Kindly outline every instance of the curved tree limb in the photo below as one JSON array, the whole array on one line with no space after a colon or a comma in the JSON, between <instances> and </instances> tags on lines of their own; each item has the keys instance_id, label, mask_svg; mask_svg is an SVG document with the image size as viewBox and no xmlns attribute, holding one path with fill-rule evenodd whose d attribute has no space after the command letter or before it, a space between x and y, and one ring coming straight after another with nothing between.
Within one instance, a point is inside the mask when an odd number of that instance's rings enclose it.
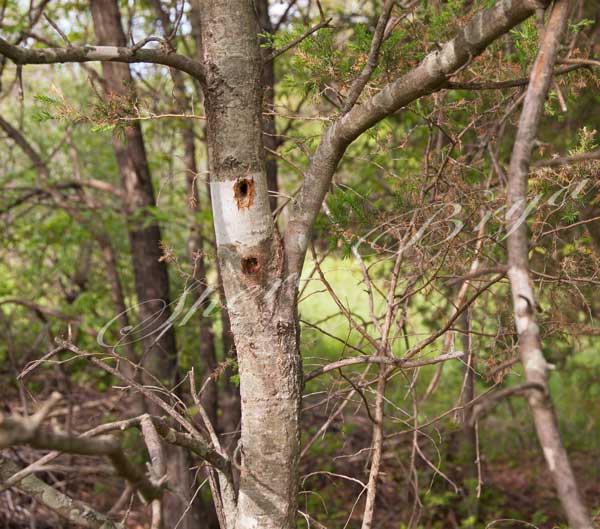
<instances>
[{"instance_id":1,"label":"curved tree limb","mask_svg":"<svg viewBox=\"0 0 600 529\"><path fill-rule=\"evenodd\" d=\"M0 53L13 61L16 65L39 64L72 63L80 63L96 61L105 62L138 63L147 63L163 65L183 71L200 81L204 82L204 69L201 63L180 54L159 49L137 49L133 47L107 46L92 46L32 49L13 45L4 39L0 37Z\"/></svg>"},{"instance_id":2,"label":"curved tree limb","mask_svg":"<svg viewBox=\"0 0 600 529\"><path fill-rule=\"evenodd\" d=\"M549 0L540 1L526 0L515 2L500 0L493 7L480 11L460 30L454 38L443 45L441 50L430 53L418 66L395 81L386 85L380 92L342 116L327 129L311 161L310 167L297 199L293 204L290 219L285 234L287 264L289 273L300 273L308 245L309 233L323 201L334 173L347 147L361 134L387 116L423 96L443 88L450 76L482 52L492 42L529 17L538 7L549 5Z\"/></svg>"},{"instance_id":3,"label":"curved tree limb","mask_svg":"<svg viewBox=\"0 0 600 529\"><path fill-rule=\"evenodd\" d=\"M504 399L510 396L524 394L526 395L533 390L537 390L543 392L547 389L534 382L525 382L520 384L500 389L489 394L474 405L471 415L469 419L469 423L472 427L481 419L488 414Z\"/></svg>"},{"instance_id":4,"label":"curved tree limb","mask_svg":"<svg viewBox=\"0 0 600 529\"><path fill-rule=\"evenodd\" d=\"M361 356L344 359L325 365L310 372L304 377L304 381L307 382L323 374L345 367L362 364L373 364L388 365L403 369L413 369L427 365L431 365L450 360L460 358L464 356L462 352L454 352L420 360L409 361L404 358L393 358L386 356Z\"/></svg>"},{"instance_id":5,"label":"curved tree limb","mask_svg":"<svg viewBox=\"0 0 600 529\"><path fill-rule=\"evenodd\" d=\"M0 448L18 445L25 445L44 450L56 450L61 452L85 455L99 455L108 457L119 475L138 488L145 498L149 500L159 498L162 494L162 488L151 482L145 474L133 464L124 452L119 439L111 435L104 435L92 438L71 435L42 428L42 422L52 407L60 399L60 395L55 393L42 407L37 413L29 417L11 416L0 415Z\"/></svg>"}]
</instances>

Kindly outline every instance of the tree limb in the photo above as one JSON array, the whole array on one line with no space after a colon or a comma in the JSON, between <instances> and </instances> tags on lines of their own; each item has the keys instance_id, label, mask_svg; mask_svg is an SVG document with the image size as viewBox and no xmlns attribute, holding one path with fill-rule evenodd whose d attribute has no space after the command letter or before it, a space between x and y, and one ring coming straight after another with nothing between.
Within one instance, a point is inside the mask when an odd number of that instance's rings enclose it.
<instances>
[{"instance_id":1,"label":"tree limb","mask_svg":"<svg viewBox=\"0 0 600 529\"><path fill-rule=\"evenodd\" d=\"M71 522L85 528L94 529L122 529L125 527L120 523L114 523L104 515L96 511L86 504L73 499L33 475L29 475L20 480L15 486L22 491ZM12 476L20 471L19 466L11 460L0 457L0 484L2 484Z\"/></svg>"},{"instance_id":2,"label":"tree limb","mask_svg":"<svg viewBox=\"0 0 600 529\"><path fill-rule=\"evenodd\" d=\"M200 81L204 82L204 69L202 64L197 61L173 52L167 52L160 49L136 49L127 47L111 46L91 46L56 48L30 49L13 45L4 39L0 38L0 53L13 61L16 65L39 64L72 63L81 63L94 61L107 62L136 63L147 63L163 65L183 71Z\"/></svg>"},{"instance_id":3,"label":"tree limb","mask_svg":"<svg viewBox=\"0 0 600 529\"><path fill-rule=\"evenodd\" d=\"M541 385L542 391L531 392L528 399L536 429L537 435L561 502L567 516L569 528L578 529L592 529L593 524L582 498L567 454L562 442L548 387L548 365L542 351L542 342L535 312L536 303L529 264L529 238L526 217L530 163L533 150L562 36L567 26L570 5L568 0L556 0L543 31L537 56L530 73L530 80L524 101L511 157L507 188L507 209L506 218L508 261L515 325L518 335L519 350L527 382Z\"/></svg>"},{"instance_id":4,"label":"tree limb","mask_svg":"<svg viewBox=\"0 0 600 529\"><path fill-rule=\"evenodd\" d=\"M292 48L296 46L311 35L317 31L323 28L328 27L332 19L328 18L329 19L324 19L301 35L280 49L272 51L274 52L263 60L266 63L272 61L276 58L285 53Z\"/></svg>"},{"instance_id":5,"label":"tree limb","mask_svg":"<svg viewBox=\"0 0 600 529\"><path fill-rule=\"evenodd\" d=\"M436 364L442 362L463 357L463 352L453 352L426 359L411 361L404 358L393 358L385 356L363 356L348 358L331 363L316 369L304 376L304 381L307 382L321 375L341 368L365 363L370 364L390 365L403 369L412 369L428 365Z\"/></svg>"},{"instance_id":6,"label":"tree limb","mask_svg":"<svg viewBox=\"0 0 600 529\"><path fill-rule=\"evenodd\" d=\"M522 86L529 84L529 77L514 79L505 81L487 82L477 83L479 82L447 82L444 88L464 90L496 90ZM562 75L586 66L585 64L575 64L566 67L558 68L554 71L553 76Z\"/></svg>"},{"instance_id":7,"label":"tree limb","mask_svg":"<svg viewBox=\"0 0 600 529\"><path fill-rule=\"evenodd\" d=\"M222 472L227 476L231 476L231 465L225 458L201 439L189 434L179 432L169 427L167 422L161 418L153 418L154 425L159 434L168 442L185 448L193 452L201 458L209 463L214 467Z\"/></svg>"},{"instance_id":8,"label":"tree limb","mask_svg":"<svg viewBox=\"0 0 600 529\"><path fill-rule=\"evenodd\" d=\"M556 167L600 159L600 149L596 149L591 151L570 156L562 156L549 159L541 160L533 164L533 168L552 167Z\"/></svg>"},{"instance_id":9,"label":"tree limb","mask_svg":"<svg viewBox=\"0 0 600 529\"><path fill-rule=\"evenodd\" d=\"M472 427L475 423L489 413L505 398L517 394L526 394L532 390L545 391L544 387L536 383L530 382L526 382L524 383L512 386L495 391L489 394L483 399L479 401L473 406L473 410L469 422Z\"/></svg>"},{"instance_id":10,"label":"tree limb","mask_svg":"<svg viewBox=\"0 0 600 529\"><path fill-rule=\"evenodd\" d=\"M443 88L450 76L483 51L488 45L527 18L538 8L549 4L549 0L540 1L528 0L509 2L501 0L493 7L479 12L459 31L455 38L444 44L440 51L432 52L415 68L395 81L386 85L380 92L342 116L326 130L312 160L297 200L293 204L290 219L285 234L288 272L300 273L308 245L309 234L339 162L348 146L362 133L386 117L422 96Z\"/></svg>"},{"instance_id":11,"label":"tree limb","mask_svg":"<svg viewBox=\"0 0 600 529\"><path fill-rule=\"evenodd\" d=\"M37 413L30 417L0 415L0 449L16 445L27 445L37 449L50 450L83 455L100 455L108 457L119 475L138 488L145 498L149 500L159 498L162 494L162 488L152 483L141 470L134 466L122 449L119 439L111 435L104 435L92 438L71 435L41 428L43 420L52 407L61 396L55 393L51 398Z\"/></svg>"},{"instance_id":12,"label":"tree limb","mask_svg":"<svg viewBox=\"0 0 600 529\"><path fill-rule=\"evenodd\" d=\"M350 89L341 113L347 113L355 104L369 80L378 63L379 50L383 41L385 30L389 20L395 1L396 0L386 0L382 9L382 12L378 20L372 40L369 54L367 62L357 79L355 80Z\"/></svg>"}]
</instances>

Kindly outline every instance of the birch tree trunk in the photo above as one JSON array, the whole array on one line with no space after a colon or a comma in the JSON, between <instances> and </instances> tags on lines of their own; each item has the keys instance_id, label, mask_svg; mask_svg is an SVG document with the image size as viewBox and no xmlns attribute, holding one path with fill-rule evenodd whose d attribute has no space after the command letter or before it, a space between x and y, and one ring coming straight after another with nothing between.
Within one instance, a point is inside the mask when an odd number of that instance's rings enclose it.
<instances>
[{"instance_id":1,"label":"birch tree trunk","mask_svg":"<svg viewBox=\"0 0 600 529\"><path fill-rule=\"evenodd\" d=\"M218 280L218 295L221 302L220 316L221 324L221 340L223 351L223 359L228 362L223 374L223 385L220 389L218 403L220 413L215 427L219 432L228 434L228 449L234 448L238 437L233 433L239 429L240 419L240 400L239 389L231 380L231 376L234 374L231 363L235 363L237 355L224 295L221 273L217 266ZM202 17L202 6L203 0L190 0L190 18L191 32L196 45L197 60L202 61L203 53L201 21ZM210 196L210 184L208 184L209 194Z\"/></svg>"},{"instance_id":2,"label":"birch tree trunk","mask_svg":"<svg viewBox=\"0 0 600 529\"><path fill-rule=\"evenodd\" d=\"M549 392L547 372L549 367L543 355L540 334L535 314L536 303L532 286L528 256L529 248L526 218L528 179L531 155L556 59L561 37L567 24L569 5L568 0L556 0L542 37L539 51L530 75L530 80L523 106L511 159L508 184L506 224L508 232L508 274L511 286L515 320L519 341L519 349L527 381L537 384L540 389L530 391L528 399L532 412L539 441L571 528L576 529L592 529L593 525L582 499L566 452L562 444L557 420Z\"/></svg>"},{"instance_id":3,"label":"birch tree trunk","mask_svg":"<svg viewBox=\"0 0 600 529\"><path fill-rule=\"evenodd\" d=\"M206 0L201 4L201 30L203 61L206 67L205 102L212 204L219 262L239 364L242 415L241 424L241 464L236 529L278 529L294 527L298 475L301 368L298 350L298 331L295 307L296 278L285 282L284 273L285 267L282 243L272 219L268 196L262 133L262 63L258 39L259 30L252 3L245 0L218 1Z\"/></svg>"}]
</instances>

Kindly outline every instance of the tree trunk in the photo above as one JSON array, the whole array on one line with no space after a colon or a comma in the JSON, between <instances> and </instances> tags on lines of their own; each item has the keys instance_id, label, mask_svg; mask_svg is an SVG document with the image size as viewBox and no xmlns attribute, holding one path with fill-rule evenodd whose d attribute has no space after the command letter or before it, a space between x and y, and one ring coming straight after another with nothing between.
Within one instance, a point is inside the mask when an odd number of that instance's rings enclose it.
<instances>
[{"instance_id":1,"label":"tree trunk","mask_svg":"<svg viewBox=\"0 0 600 529\"><path fill-rule=\"evenodd\" d=\"M152 376L159 378L168 388L174 384L177 373L177 356L175 336L172 326L160 333L152 332L168 321L170 314L169 282L166 265L161 259L161 231L157 222L149 222L147 226L142 226L149 218L144 209L156 204L141 128L137 122L125 129L125 140L113 135L113 144L123 188L125 209L128 216L128 228L136 291L139 304L139 316L144 328L142 363L144 368L143 381L155 386ZM179 494L166 494L163 501L165 528L174 527L183 515L182 529L191 529L198 524L196 509L192 509L184 516L191 497L190 467L191 463L189 453L179 448L169 447L166 452L169 481L178 490ZM127 42L122 26L117 0L91 0L91 11L98 44L126 46ZM102 64L108 97L131 98L134 94L133 80L128 65L106 62Z\"/></svg>"},{"instance_id":2,"label":"tree trunk","mask_svg":"<svg viewBox=\"0 0 600 529\"><path fill-rule=\"evenodd\" d=\"M116 135L112 139L124 193L124 206L129 218L128 231L131 249L136 291L140 305L140 320L154 321L152 327L158 327L168 320L170 310L163 307L163 303L169 304L169 287L166 263L159 261L161 254L160 244L161 238L160 226L155 222L150 222L147 227L142 227L149 214L143 209L156 205L140 124L134 123L126 128L124 141ZM157 375L170 384L174 381L176 366L175 333L170 329L156 341L156 335L147 337L144 341L143 365L151 373ZM98 45L126 46L126 38L122 28L118 3L114 0L91 0L91 8ZM133 81L128 65L104 62L102 67L107 89L107 97L131 98L134 92Z\"/></svg>"},{"instance_id":3,"label":"tree trunk","mask_svg":"<svg viewBox=\"0 0 600 529\"><path fill-rule=\"evenodd\" d=\"M262 81L263 87L263 105L265 113L263 115L263 139L265 147L270 151L276 151L278 147L278 139L276 133L274 110L275 86L275 75L274 60L264 62ZM271 152L267 152L266 157L265 166L270 207L273 212L277 209L278 197L278 164L276 156ZM262 33L272 34L274 30L270 17L269 10L269 0L257 0L255 3L259 20L260 28ZM272 51L270 47L263 48L263 56L268 55ZM262 44L266 43L264 38Z\"/></svg>"},{"instance_id":4,"label":"tree trunk","mask_svg":"<svg viewBox=\"0 0 600 529\"><path fill-rule=\"evenodd\" d=\"M262 135L262 63L258 39L259 30L252 3L244 0L223 1L207 0L202 5L202 35L203 57L206 62L206 108L212 204L219 262L239 363L242 418L241 423L241 465L236 529L278 529L294 527L298 473L301 369L298 347L298 327L295 306L296 281L284 281L285 266L281 239L273 222L269 204Z\"/></svg>"},{"instance_id":5,"label":"tree trunk","mask_svg":"<svg viewBox=\"0 0 600 529\"><path fill-rule=\"evenodd\" d=\"M219 407L222 413L218 419L217 430L221 433L227 434L226 445L230 448L235 448L238 436L234 433L239 429L240 419L240 396L238 387L232 382L231 378L234 374L234 368L229 363L225 368L223 376L224 380L222 390L219 396ZM221 273L217 266L219 289L218 294L222 305L220 309L221 329L221 338L224 360L237 361L237 355L231 329L230 321L223 288ZM203 62L202 27L202 0L190 0L190 22L199 60Z\"/></svg>"},{"instance_id":6,"label":"tree trunk","mask_svg":"<svg viewBox=\"0 0 600 529\"><path fill-rule=\"evenodd\" d=\"M533 145L543 110L544 103L549 87L561 37L567 24L569 5L568 0L556 0L542 37L539 53L531 71L530 80L523 106L511 159L508 184L506 224L508 232L508 274L511 286L515 321L519 340L519 349L527 381L536 384L539 389L530 391L528 400L531 408L538 437L550 472L553 478L571 529L592 529L593 525L582 499L566 452L562 443L557 421L549 391L547 372L549 367L543 355L540 334L535 314L536 306L529 267L528 229L526 219L528 175Z\"/></svg>"},{"instance_id":7,"label":"tree trunk","mask_svg":"<svg viewBox=\"0 0 600 529\"><path fill-rule=\"evenodd\" d=\"M108 236L99 236L97 240L101 250L106 270L106 275L111 288L111 292L115 309L118 316L117 320L121 329L128 328L130 324L127 308L118 269L117 257L111 242ZM120 367L128 377L137 380L138 378L138 371L133 365L137 360L137 356L135 352L133 344L126 340L123 346L123 355L130 363L124 362ZM141 407L137 398L135 400L137 407Z\"/></svg>"}]
</instances>

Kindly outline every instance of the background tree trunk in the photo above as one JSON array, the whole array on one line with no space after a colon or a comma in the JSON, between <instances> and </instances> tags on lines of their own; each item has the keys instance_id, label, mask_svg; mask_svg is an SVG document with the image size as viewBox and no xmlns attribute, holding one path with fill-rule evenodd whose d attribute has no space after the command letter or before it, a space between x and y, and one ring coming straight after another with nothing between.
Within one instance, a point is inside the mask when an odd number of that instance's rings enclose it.
<instances>
[{"instance_id":1,"label":"background tree trunk","mask_svg":"<svg viewBox=\"0 0 600 529\"><path fill-rule=\"evenodd\" d=\"M166 263L161 260L161 232L158 223L153 221L148 222L148 213L145 208L155 206L156 202L140 124L134 122L125 129L125 140L114 134L113 144L123 188L125 209L128 216L128 228L136 292L140 304L139 317L141 323L146 320L153 322L144 331L142 362L144 369L142 380L155 386L154 375L170 388L177 380L177 354L174 331L172 325L163 333L150 332L166 323L170 315L169 281ZM183 515L182 529L191 529L200 523L198 509L191 509L183 516L191 499L193 485L190 472L191 460L189 452L177 447L167 447L167 466L170 483L174 484L178 494L165 494L163 501L164 512L163 519L165 528L175 527ZM126 37L123 31L117 0L91 0L91 11L98 44L126 46ZM135 97L135 89L129 65L105 62L102 65L108 99L116 97L127 99ZM152 413L157 412L150 403L145 403Z\"/></svg>"},{"instance_id":2,"label":"background tree trunk","mask_svg":"<svg viewBox=\"0 0 600 529\"><path fill-rule=\"evenodd\" d=\"M547 372L549 367L542 352L540 332L535 313L537 306L533 290L529 265L529 244L526 217L528 190L528 176L532 151L550 84L561 38L567 24L569 7L569 0L557 0L554 4L542 38L537 58L533 65L520 119L511 159L508 182L506 225L508 232L508 271L511 287L515 322L519 340L519 349L527 381L538 385L538 389L530 391L528 400L531 408L537 433L549 470L552 476L571 529L592 529L593 525L582 499L565 449L562 443L557 420L549 391Z\"/></svg>"},{"instance_id":3,"label":"background tree trunk","mask_svg":"<svg viewBox=\"0 0 600 529\"><path fill-rule=\"evenodd\" d=\"M276 133L276 128L274 111L275 89L275 69L273 60L269 60L264 62L262 79L263 91L263 108L265 113L263 115L263 141L266 148L270 151L276 151L278 147L278 139ZM278 165L277 158L271 152L267 152L266 156L265 167L270 206L272 211L276 211L278 200ZM259 21L261 33L272 34L274 30L269 13L269 0L257 0L255 3ZM267 55L272 51L270 47L265 47L263 55Z\"/></svg>"},{"instance_id":4,"label":"background tree trunk","mask_svg":"<svg viewBox=\"0 0 600 529\"><path fill-rule=\"evenodd\" d=\"M170 301L168 276L166 264L160 261L161 230L157 222L150 222L144 227L149 214L145 209L156 205L141 128L137 122L126 127L124 140L117 135L113 135L113 144L124 193L124 204L128 219L128 227L136 291L140 305L140 320L154 321L153 327L158 327L168 320L170 309L163 307L163 302L168 305ZM177 362L174 330L170 329L157 340L155 336L150 336L143 341L144 350L142 363L149 372L160 377L164 381L171 384L174 380ZM126 46L126 38L122 28L118 5L115 0L91 0L91 8L98 45ZM136 96L129 65L105 62L102 66L108 98L122 98L126 100Z\"/></svg>"},{"instance_id":5,"label":"background tree trunk","mask_svg":"<svg viewBox=\"0 0 600 529\"><path fill-rule=\"evenodd\" d=\"M181 135L184 153L183 159L186 177L189 220L189 232L187 242L188 255L193 272L192 304L194 305L207 287L205 249L205 243L201 224L194 213L201 208L200 200L199 187L205 180L205 176L198 174L196 155L195 133L193 120L184 120L181 125ZM217 365L212 319L203 316L203 309L209 302L208 297L198 310L200 342L199 346L200 368L199 373L203 382L213 373ZM172 68L170 72L174 87L173 93L177 110L181 114L192 111L190 100L187 94L184 74L178 70ZM205 386L200 398L203 405L213 425L216 425L217 413L217 400L218 394L216 380L213 379ZM160 0L152 0L153 7L161 22L165 35L170 35L173 29L168 13L163 9Z\"/></svg>"}]
</instances>

